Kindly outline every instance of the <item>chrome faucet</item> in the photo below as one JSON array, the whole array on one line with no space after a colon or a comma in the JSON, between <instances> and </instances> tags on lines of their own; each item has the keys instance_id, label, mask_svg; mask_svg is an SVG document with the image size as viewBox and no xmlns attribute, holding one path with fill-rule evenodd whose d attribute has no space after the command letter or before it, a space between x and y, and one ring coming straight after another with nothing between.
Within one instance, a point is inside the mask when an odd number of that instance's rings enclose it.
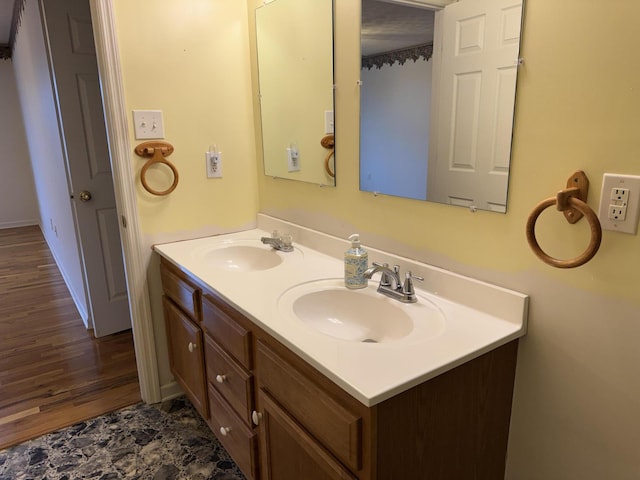
<instances>
[{"instance_id":1,"label":"chrome faucet","mask_svg":"<svg viewBox=\"0 0 640 480\"><path fill-rule=\"evenodd\" d=\"M371 267L364 272L364 276L369 280L376 272L381 272L381 279L377 291L380 293L404 303L413 303L417 302L417 298L413 284L413 279L424 280L424 277L415 276L410 271L406 271L404 284L400 279L399 266L395 265L392 270L387 264L379 264L374 262Z\"/></svg>"},{"instance_id":2,"label":"chrome faucet","mask_svg":"<svg viewBox=\"0 0 640 480\"><path fill-rule=\"evenodd\" d=\"M277 231L274 231L271 237L261 237L261 243L269 245L276 250L286 252L290 252L294 250L292 243L291 235L287 234L280 235Z\"/></svg>"}]
</instances>

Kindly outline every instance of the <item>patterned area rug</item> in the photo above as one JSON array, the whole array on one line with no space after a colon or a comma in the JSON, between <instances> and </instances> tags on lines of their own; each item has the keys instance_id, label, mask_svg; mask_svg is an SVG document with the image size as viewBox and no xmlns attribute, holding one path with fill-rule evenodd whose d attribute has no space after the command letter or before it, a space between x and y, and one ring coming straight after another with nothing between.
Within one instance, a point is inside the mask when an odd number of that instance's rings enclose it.
<instances>
[{"instance_id":1,"label":"patterned area rug","mask_svg":"<svg viewBox=\"0 0 640 480\"><path fill-rule=\"evenodd\" d=\"M95 418L7 449L0 452L0 480L66 480L85 479L108 480L133 479L148 480L245 480L245 478L196 411L185 397L156 405L137 405Z\"/></svg>"}]
</instances>

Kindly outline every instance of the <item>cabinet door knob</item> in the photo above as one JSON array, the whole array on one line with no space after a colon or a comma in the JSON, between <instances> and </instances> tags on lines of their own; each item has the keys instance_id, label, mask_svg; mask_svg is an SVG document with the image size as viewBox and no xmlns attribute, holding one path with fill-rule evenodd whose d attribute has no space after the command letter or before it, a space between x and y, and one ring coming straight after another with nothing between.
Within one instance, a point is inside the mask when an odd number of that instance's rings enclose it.
<instances>
[{"instance_id":1,"label":"cabinet door knob","mask_svg":"<svg viewBox=\"0 0 640 480\"><path fill-rule=\"evenodd\" d=\"M221 384L225 382L226 380L226 375L222 375L220 374L215 377L215 378L217 382Z\"/></svg>"},{"instance_id":2,"label":"cabinet door knob","mask_svg":"<svg viewBox=\"0 0 640 480\"><path fill-rule=\"evenodd\" d=\"M221 435L226 436L229 434L227 433L231 431L231 427L220 427L219 432L220 430Z\"/></svg>"},{"instance_id":3,"label":"cabinet door knob","mask_svg":"<svg viewBox=\"0 0 640 480\"><path fill-rule=\"evenodd\" d=\"M252 413L252 420L255 426L259 425L261 420L263 416L263 414L255 410Z\"/></svg>"},{"instance_id":4,"label":"cabinet door knob","mask_svg":"<svg viewBox=\"0 0 640 480\"><path fill-rule=\"evenodd\" d=\"M196 348L197 348L197 344L190 342L189 341L188 348L189 352L193 353Z\"/></svg>"}]
</instances>

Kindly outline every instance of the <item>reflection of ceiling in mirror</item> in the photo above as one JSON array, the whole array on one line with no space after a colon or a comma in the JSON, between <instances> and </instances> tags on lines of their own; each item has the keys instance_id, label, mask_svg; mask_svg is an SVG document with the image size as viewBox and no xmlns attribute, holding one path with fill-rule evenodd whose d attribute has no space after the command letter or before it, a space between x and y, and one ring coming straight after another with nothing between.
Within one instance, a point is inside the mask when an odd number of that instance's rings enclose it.
<instances>
[{"instance_id":1,"label":"reflection of ceiling in mirror","mask_svg":"<svg viewBox=\"0 0 640 480\"><path fill-rule=\"evenodd\" d=\"M401 5L375 0L362 0L361 56L367 56L433 42L434 20L434 14L432 10Z\"/></svg>"}]
</instances>

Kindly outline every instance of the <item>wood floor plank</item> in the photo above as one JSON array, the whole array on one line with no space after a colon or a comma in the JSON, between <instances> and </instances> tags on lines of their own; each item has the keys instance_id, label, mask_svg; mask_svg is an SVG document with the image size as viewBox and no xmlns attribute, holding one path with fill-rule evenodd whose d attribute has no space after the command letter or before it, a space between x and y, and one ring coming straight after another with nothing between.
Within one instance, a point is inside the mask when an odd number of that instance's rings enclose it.
<instances>
[{"instance_id":1,"label":"wood floor plank","mask_svg":"<svg viewBox=\"0 0 640 480\"><path fill-rule=\"evenodd\" d=\"M0 449L140 401L140 393L131 330L97 339L85 328L61 275L38 227L34 226L0 230Z\"/></svg>"}]
</instances>

